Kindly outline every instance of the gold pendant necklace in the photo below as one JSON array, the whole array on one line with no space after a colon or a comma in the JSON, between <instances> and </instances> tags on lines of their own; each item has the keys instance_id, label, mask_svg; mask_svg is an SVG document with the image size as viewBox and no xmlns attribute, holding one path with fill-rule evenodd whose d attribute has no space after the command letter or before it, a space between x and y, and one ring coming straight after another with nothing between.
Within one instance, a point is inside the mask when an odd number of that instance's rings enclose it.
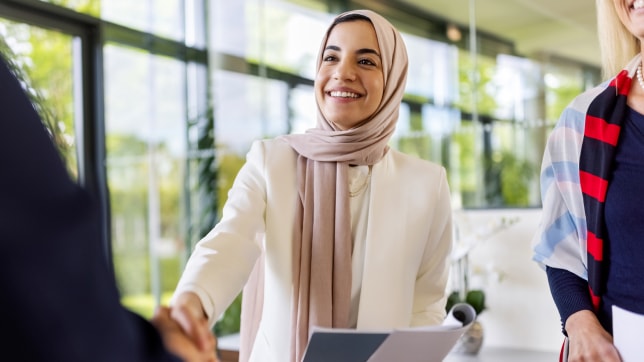
<instances>
[{"instance_id":1,"label":"gold pendant necklace","mask_svg":"<svg viewBox=\"0 0 644 362\"><path fill-rule=\"evenodd\" d=\"M349 195L350 197L354 197L362 193L367 187L369 185L372 173L372 165L369 165L368 173L364 181L357 190L353 191L349 190Z\"/></svg>"}]
</instances>

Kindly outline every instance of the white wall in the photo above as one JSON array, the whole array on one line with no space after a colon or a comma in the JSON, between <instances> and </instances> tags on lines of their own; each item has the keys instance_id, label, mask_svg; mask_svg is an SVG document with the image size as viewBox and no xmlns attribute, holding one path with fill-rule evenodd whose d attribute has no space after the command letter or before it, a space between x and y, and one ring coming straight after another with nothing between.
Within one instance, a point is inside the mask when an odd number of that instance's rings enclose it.
<instances>
[{"instance_id":1,"label":"white wall","mask_svg":"<svg viewBox=\"0 0 644 362\"><path fill-rule=\"evenodd\" d=\"M540 218L541 209L496 209L494 210L479 210L457 211L454 218L459 227L459 231L463 238L477 234L477 229L486 228L499 222L500 218L517 219L515 223L477 244L470 252L470 268L473 274L472 287L483 287L486 292L487 309L478 317L485 329L484 345L488 346L517 348L548 351L559 351L563 337L561 333L559 316L550 294L545 272L532 259L531 242Z\"/></svg>"}]
</instances>

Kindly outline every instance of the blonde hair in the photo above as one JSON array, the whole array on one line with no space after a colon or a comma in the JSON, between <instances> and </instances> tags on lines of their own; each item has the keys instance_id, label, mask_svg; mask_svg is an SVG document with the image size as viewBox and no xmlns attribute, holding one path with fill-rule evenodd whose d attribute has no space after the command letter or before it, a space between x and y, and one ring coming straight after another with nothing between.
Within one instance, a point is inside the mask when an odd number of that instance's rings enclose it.
<instances>
[{"instance_id":1,"label":"blonde hair","mask_svg":"<svg viewBox=\"0 0 644 362\"><path fill-rule=\"evenodd\" d=\"M614 0L596 0L598 35L602 65L602 71L604 78L612 77L620 71L640 50L639 40L624 26L619 18L615 8Z\"/></svg>"}]
</instances>

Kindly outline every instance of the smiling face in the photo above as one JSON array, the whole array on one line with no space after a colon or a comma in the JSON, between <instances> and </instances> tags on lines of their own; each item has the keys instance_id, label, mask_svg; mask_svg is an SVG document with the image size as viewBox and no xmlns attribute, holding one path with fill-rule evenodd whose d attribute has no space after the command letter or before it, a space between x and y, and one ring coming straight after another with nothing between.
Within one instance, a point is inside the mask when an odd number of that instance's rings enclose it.
<instances>
[{"instance_id":1,"label":"smiling face","mask_svg":"<svg viewBox=\"0 0 644 362\"><path fill-rule=\"evenodd\" d=\"M641 40L644 39L644 0L614 0L614 4L616 12L620 20L629 31L636 37Z\"/></svg>"},{"instance_id":2,"label":"smiling face","mask_svg":"<svg viewBox=\"0 0 644 362\"><path fill-rule=\"evenodd\" d=\"M375 31L371 23L365 20L351 20L336 24L329 34L315 81L315 93L317 102L324 117L342 130L354 128L371 117L378 108L383 97L384 85L384 79L379 47Z\"/></svg>"}]
</instances>

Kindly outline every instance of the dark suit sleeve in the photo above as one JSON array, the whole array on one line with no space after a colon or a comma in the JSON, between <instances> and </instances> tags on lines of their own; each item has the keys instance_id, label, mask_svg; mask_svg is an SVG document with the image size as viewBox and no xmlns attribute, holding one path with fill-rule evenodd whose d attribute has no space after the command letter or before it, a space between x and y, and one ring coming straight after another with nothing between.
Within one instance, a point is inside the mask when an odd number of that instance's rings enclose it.
<instances>
[{"instance_id":1,"label":"dark suit sleeve","mask_svg":"<svg viewBox=\"0 0 644 362\"><path fill-rule=\"evenodd\" d=\"M178 359L165 350L157 330L147 321L122 307L114 276L108 267L100 241L100 221L97 203L85 190L71 180L48 134L36 112L4 60L0 58L0 329L0 361L174 361Z\"/></svg>"}]
</instances>

